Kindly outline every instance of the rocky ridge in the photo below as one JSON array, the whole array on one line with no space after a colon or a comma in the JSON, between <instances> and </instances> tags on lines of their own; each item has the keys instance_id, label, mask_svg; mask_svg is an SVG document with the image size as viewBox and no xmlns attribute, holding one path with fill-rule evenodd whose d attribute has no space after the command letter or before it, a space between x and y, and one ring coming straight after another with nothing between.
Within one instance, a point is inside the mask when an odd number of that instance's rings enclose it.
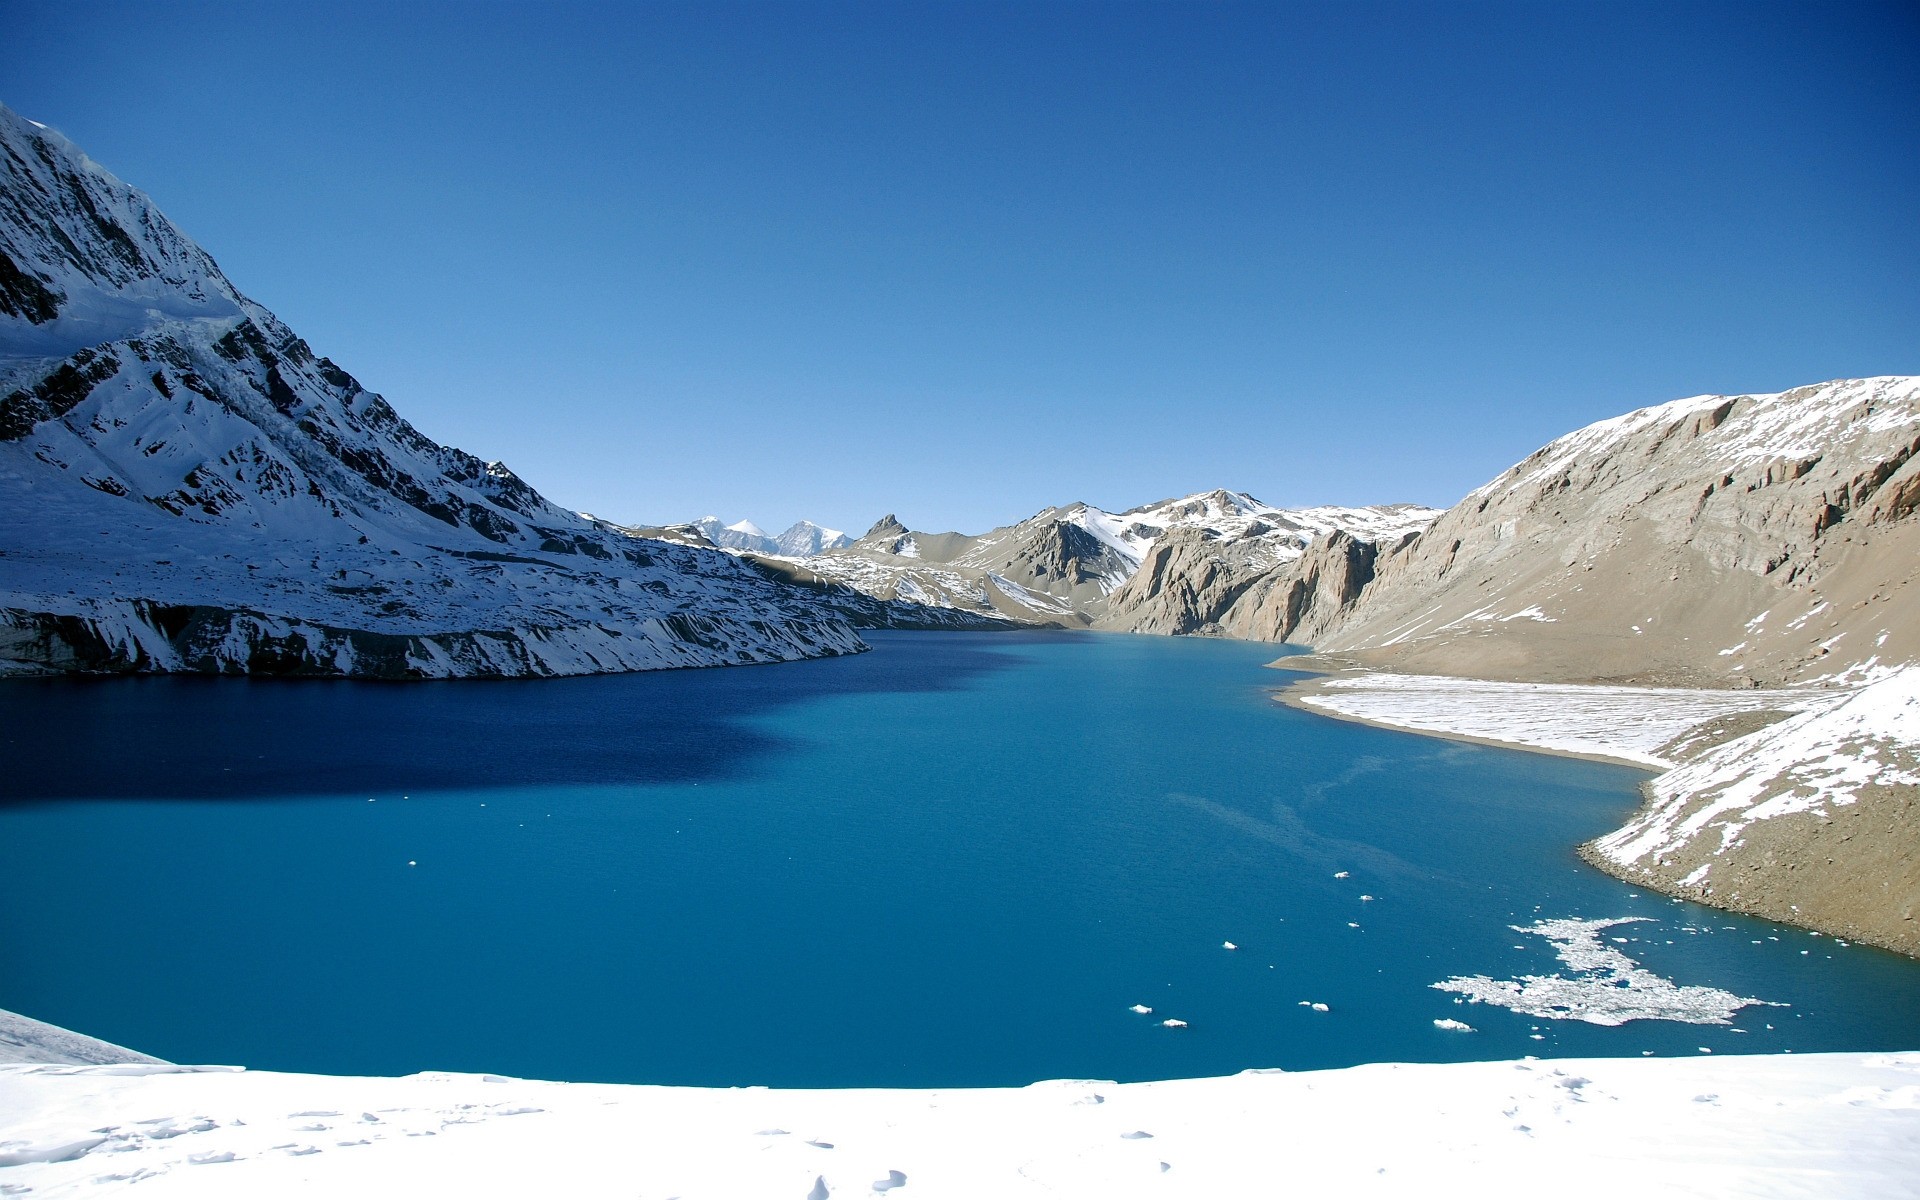
<instances>
[{"instance_id":1,"label":"rocky ridge","mask_svg":"<svg viewBox=\"0 0 1920 1200\"><path fill-rule=\"evenodd\" d=\"M397 677L549 675L773 661L864 650L853 624L887 624L911 610L845 590L796 589L715 550L642 538L551 503L504 466L434 442L228 282L215 263L141 193L115 178L62 137L0 106L0 673L64 671L190 671ZM919 618L964 625L965 613Z\"/></svg>"}]
</instances>

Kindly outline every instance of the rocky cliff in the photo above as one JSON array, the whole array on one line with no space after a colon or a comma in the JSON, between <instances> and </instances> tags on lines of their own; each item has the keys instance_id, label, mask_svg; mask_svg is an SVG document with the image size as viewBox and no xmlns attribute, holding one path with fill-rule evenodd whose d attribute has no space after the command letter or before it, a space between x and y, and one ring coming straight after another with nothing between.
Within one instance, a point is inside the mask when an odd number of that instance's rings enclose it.
<instances>
[{"instance_id":1,"label":"rocky cliff","mask_svg":"<svg viewBox=\"0 0 1920 1200\"><path fill-rule=\"evenodd\" d=\"M1261 641L1309 641L1339 622L1373 577L1381 545L1338 528L1309 543L1299 556L1276 563L1241 542L1221 538L1205 530L1183 529L1171 532L1152 547L1138 572L1110 597L1099 628L1148 633L1213 635ZM1392 539L1389 549L1400 547L1417 534L1410 531Z\"/></svg>"}]
</instances>

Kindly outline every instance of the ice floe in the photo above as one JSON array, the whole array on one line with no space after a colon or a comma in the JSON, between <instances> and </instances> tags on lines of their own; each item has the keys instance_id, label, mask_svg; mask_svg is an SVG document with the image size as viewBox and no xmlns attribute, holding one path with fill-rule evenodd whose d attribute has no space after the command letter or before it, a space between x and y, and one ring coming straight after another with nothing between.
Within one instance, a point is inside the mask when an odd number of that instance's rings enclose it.
<instances>
[{"instance_id":1,"label":"ice floe","mask_svg":"<svg viewBox=\"0 0 1920 1200\"><path fill-rule=\"evenodd\" d=\"M1666 1020L1705 1024L1729 1024L1734 1013L1747 1006L1770 1003L1710 987L1679 985L1642 967L1622 950L1601 940L1604 930L1651 919L1640 916L1596 920L1563 919L1541 920L1530 926L1512 926L1517 932L1545 937L1567 969L1566 974L1524 976L1513 980L1497 980L1485 975L1455 977L1430 985L1437 989L1459 993L1473 1003L1490 1003L1534 1017L1577 1020L1613 1027L1635 1020Z\"/></svg>"}]
</instances>

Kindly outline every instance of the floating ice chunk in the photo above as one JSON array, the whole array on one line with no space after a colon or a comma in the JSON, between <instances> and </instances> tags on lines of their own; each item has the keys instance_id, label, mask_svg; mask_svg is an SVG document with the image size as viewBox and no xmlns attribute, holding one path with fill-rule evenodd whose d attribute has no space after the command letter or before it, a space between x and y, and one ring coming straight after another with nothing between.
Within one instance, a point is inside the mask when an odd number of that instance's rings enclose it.
<instances>
[{"instance_id":1,"label":"floating ice chunk","mask_svg":"<svg viewBox=\"0 0 1920 1200\"><path fill-rule=\"evenodd\" d=\"M1239 948L1233 941L1223 941L1222 946L1223 949L1231 951Z\"/></svg>"},{"instance_id":2,"label":"floating ice chunk","mask_svg":"<svg viewBox=\"0 0 1920 1200\"><path fill-rule=\"evenodd\" d=\"M1363 902L1370 902L1376 898L1369 894L1363 894L1358 898Z\"/></svg>"},{"instance_id":3,"label":"floating ice chunk","mask_svg":"<svg viewBox=\"0 0 1920 1200\"><path fill-rule=\"evenodd\" d=\"M1171 1018L1161 1021L1162 1027L1173 1029L1182 1029L1188 1027L1188 1022L1179 1019Z\"/></svg>"},{"instance_id":4,"label":"floating ice chunk","mask_svg":"<svg viewBox=\"0 0 1920 1200\"><path fill-rule=\"evenodd\" d=\"M1130 1011L1143 1015L1151 1014L1153 1010L1150 1006L1146 1006L1141 1004L1130 1005Z\"/></svg>"},{"instance_id":5,"label":"floating ice chunk","mask_svg":"<svg viewBox=\"0 0 1920 1200\"><path fill-rule=\"evenodd\" d=\"M1433 1021L1434 1027L1443 1030L1462 1032L1477 1032L1473 1027L1463 1022L1448 1018L1440 1018Z\"/></svg>"},{"instance_id":6,"label":"floating ice chunk","mask_svg":"<svg viewBox=\"0 0 1920 1200\"><path fill-rule=\"evenodd\" d=\"M1336 879L1345 879L1349 877L1350 872L1342 870L1336 873L1332 876Z\"/></svg>"},{"instance_id":7,"label":"floating ice chunk","mask_svg":"<svg viewBox=\"0 0 1920 1200\"><path fill-rule=\"evenodd\" d=\"M1314 1011L1324 1013L1330 1011L1330 1007L1326 1003L1303 1000L1298 1002L1298 1006L1307 1007Z\"/></svg>"},{"instance_id":8,"label":"floating ice chunk","mask_svg":"<svg viewBox=\"0 0 1920 1200\"><path fill-rule=\"evenodd\" d=\"M1474 1003L1485 1002L1500 1005L1530 1016L1580 1020L1613 1027L1637 1019L1673 1020L1706 1024L1729 1024L1733 1014L1747 1005L1770 1003L1714 988L1678 985L1645 969L1619 949L1602 942L1602 931L1617 925L1646 920L1632 917L1590 921L1572 919L1542 920L1529 927L1514 926L1515 931L1542 936L1554 945L1557 957L1571 970L1569 975L1525 976L1515 980L1494 980L1486 976L1457 977L1431 985L1437 989L1460 993Z\"/></svg>"}]
</instances>

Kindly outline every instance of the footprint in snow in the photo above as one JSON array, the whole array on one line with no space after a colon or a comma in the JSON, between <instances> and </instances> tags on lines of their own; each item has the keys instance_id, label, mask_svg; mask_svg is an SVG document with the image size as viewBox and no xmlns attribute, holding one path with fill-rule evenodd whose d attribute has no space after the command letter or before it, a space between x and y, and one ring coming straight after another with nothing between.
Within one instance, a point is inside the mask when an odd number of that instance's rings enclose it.
<instances>
[{"instance_id":1,"label":"footprint in snow","mask_svg":"<svg viewBox=\"0 0 1920 1200\"><path fill-rule=\"evenodd\" d=\"M905 1186L907 1179L905 1174L897 1170L890 1170L886 1179L873 1181L872 1188L873 1192L883 1194L896 1188Z\"/></svg>"}]
</instances>

